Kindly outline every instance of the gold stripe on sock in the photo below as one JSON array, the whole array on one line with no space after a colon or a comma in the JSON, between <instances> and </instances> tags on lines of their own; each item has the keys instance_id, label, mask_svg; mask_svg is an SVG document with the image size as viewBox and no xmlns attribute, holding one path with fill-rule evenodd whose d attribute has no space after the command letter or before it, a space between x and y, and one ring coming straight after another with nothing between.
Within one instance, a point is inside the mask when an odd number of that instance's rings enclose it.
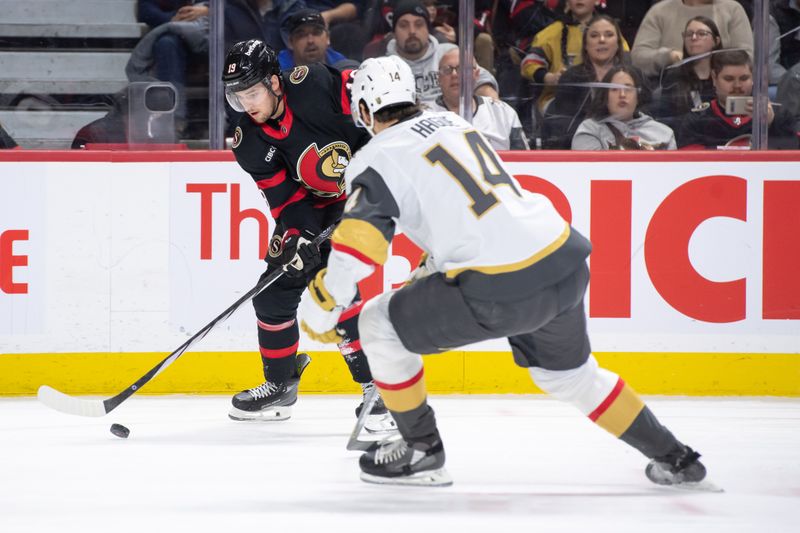
<instances>
[{"instance_id":1,"label":"gold stripe on sock","mask_svg":"<svg viewBox=\"0 0 800 533\"><path fill-rule=\"evenodd\" d=\"M629 386L625 384L616 398L595 421L601 427L617 437L623 434L630 426L644 407L644 403L635 391Z\"/></svg>"}]
</instances>

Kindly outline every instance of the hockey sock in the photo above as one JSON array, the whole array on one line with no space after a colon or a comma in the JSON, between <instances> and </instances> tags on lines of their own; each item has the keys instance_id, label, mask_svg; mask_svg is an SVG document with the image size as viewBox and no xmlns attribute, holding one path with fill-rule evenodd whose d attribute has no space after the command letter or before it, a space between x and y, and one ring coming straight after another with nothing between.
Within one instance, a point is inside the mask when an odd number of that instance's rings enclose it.
<instances>
[{"instance_id":1,"label":"hockey sock","mask_svg":"<svg viewBox=\"0 0 800 533\"><path fill-rule=\"evenodd\" d=\"M337 327L342 333L343 341L338 345L340 351L343 356L354 381L361 383L367 383L372 381L372 376L367 359L362 349L358 329L358 323L359 315L365 302L359 300L355 302L349 307L342 312Z\"/></svg>"},{"instance_id":2,"label":"hockey sock","mask_svg":"<svg viewBox=\"0 0 800 533\"><path fill-rule=\"evenodd\" d=\"M264 371L264 375L267 381L282 383L293 377L296 371L296 356L299 340L299 329L295 319L279 324L270 324L258 319L258 333L259 345Z\"/></svg>"},{"instance_id":3,"label":"hockey sock","mask_svg":"<svg viewBox=\"0 0 800 533\"><path fill-rule=\"evenodd\" d=\"M424 378L424 369L420 369L418 373L410 379L400 383L394 384L375 382L386 405L397 423L399 431L406 441L413 442L424 442L433 445L439 438L433 409L428 406L426 399L427 395Z\"/></svg>"},{"instance_id":4,"label":"hockey sock","mask_svg":"<svg viewBox=\"0 0 800 533\"><path fill-rule=\"evenodd\" d=\"M529 369L535 383L543 390L557 399L571 403L598 425L610 433L637 449L647 457L662 455L680 444L666 428L661 425L636 392L615 373L599 368L594 357L590 356L586 363L575 369L560 371L554 371L533 367Z\"/></svg>"},{"instance_id":5,"label":"hockey sock","mask_svg":"<svg viewBox=\"0 0 800 533\"><path fill-rule=\"evenodd\" d=\"M618 377L616 384L610 393L594 411L589 414L589 418L603 428L620 439L638 450L649 458L665 454L679 444L671 432L661 425L636 392L622 380Z\"/></svg>"}]
</instances>

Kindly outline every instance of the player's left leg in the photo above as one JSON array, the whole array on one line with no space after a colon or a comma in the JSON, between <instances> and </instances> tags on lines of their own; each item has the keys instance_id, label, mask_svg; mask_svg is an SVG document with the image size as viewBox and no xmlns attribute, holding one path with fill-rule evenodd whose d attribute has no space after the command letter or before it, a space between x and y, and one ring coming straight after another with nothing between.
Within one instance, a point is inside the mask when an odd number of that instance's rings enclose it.
<instances>
[{"instance_id":1,"label":"player's left leg","mask_svg":"<svg viewBox=\"0 0 800 533\"><path fill-rule=\"evenodd\" d=\"M584 267L561 283L549 294L543 294L542 300L550 299L558 310L556 316L534 332L508 337L516 362L522 366L527 366L534 382L543 390L555 398L572 404L599 426L638 450L651 460L646 469L646 475L652 482L668 485L700 482L705 476L705 468L699 460L699 454L679 441L667 428L663 426L634 390L616 374L600 367L591 352L586 326L583 296L588 278L588 270Z\"/></svg>"}]
</instances>

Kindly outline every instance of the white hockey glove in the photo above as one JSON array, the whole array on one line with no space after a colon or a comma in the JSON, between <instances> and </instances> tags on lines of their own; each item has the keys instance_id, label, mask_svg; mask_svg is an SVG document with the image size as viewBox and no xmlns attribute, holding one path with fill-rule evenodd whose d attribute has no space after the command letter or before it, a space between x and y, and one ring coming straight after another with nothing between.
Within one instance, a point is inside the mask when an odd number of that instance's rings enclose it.
<instances>
[{"instance_id":1,"label":"white hockey glove","mask_svg":"<svg viewBox=\"0 0 800 533\"><path fill-rule=\"evenodd\" d=\"M344 308L336 305L335 301L324 285L324 279L327 269L322 269L308 285L311 298L306 298L301 304L300 312L301 320L300 328L313 340L324 343L342 343L342 337L335 329Z\"/></svg>"}]
</instances>

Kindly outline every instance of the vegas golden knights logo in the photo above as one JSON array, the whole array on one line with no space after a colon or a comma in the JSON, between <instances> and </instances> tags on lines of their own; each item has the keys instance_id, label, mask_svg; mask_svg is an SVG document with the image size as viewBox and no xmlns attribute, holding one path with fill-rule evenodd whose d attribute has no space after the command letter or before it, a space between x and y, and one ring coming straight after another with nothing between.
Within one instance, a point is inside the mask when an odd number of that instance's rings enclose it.
<instances>
[{"instance_id":1,"label":"vegas golden knights logo","mask_svg":"<svg viewBox=\"0 0 800 533\"><path fill-rule=\"evenodd\" d=\"M345 187L344 172L352 157L349 145L345 142L337 141L329 144L320 149L315 142L308 146L298 159L297 166L297 176L306 186L315 191L318 195L334 197L341 195Z\"/></svg>"}]
</instances>

